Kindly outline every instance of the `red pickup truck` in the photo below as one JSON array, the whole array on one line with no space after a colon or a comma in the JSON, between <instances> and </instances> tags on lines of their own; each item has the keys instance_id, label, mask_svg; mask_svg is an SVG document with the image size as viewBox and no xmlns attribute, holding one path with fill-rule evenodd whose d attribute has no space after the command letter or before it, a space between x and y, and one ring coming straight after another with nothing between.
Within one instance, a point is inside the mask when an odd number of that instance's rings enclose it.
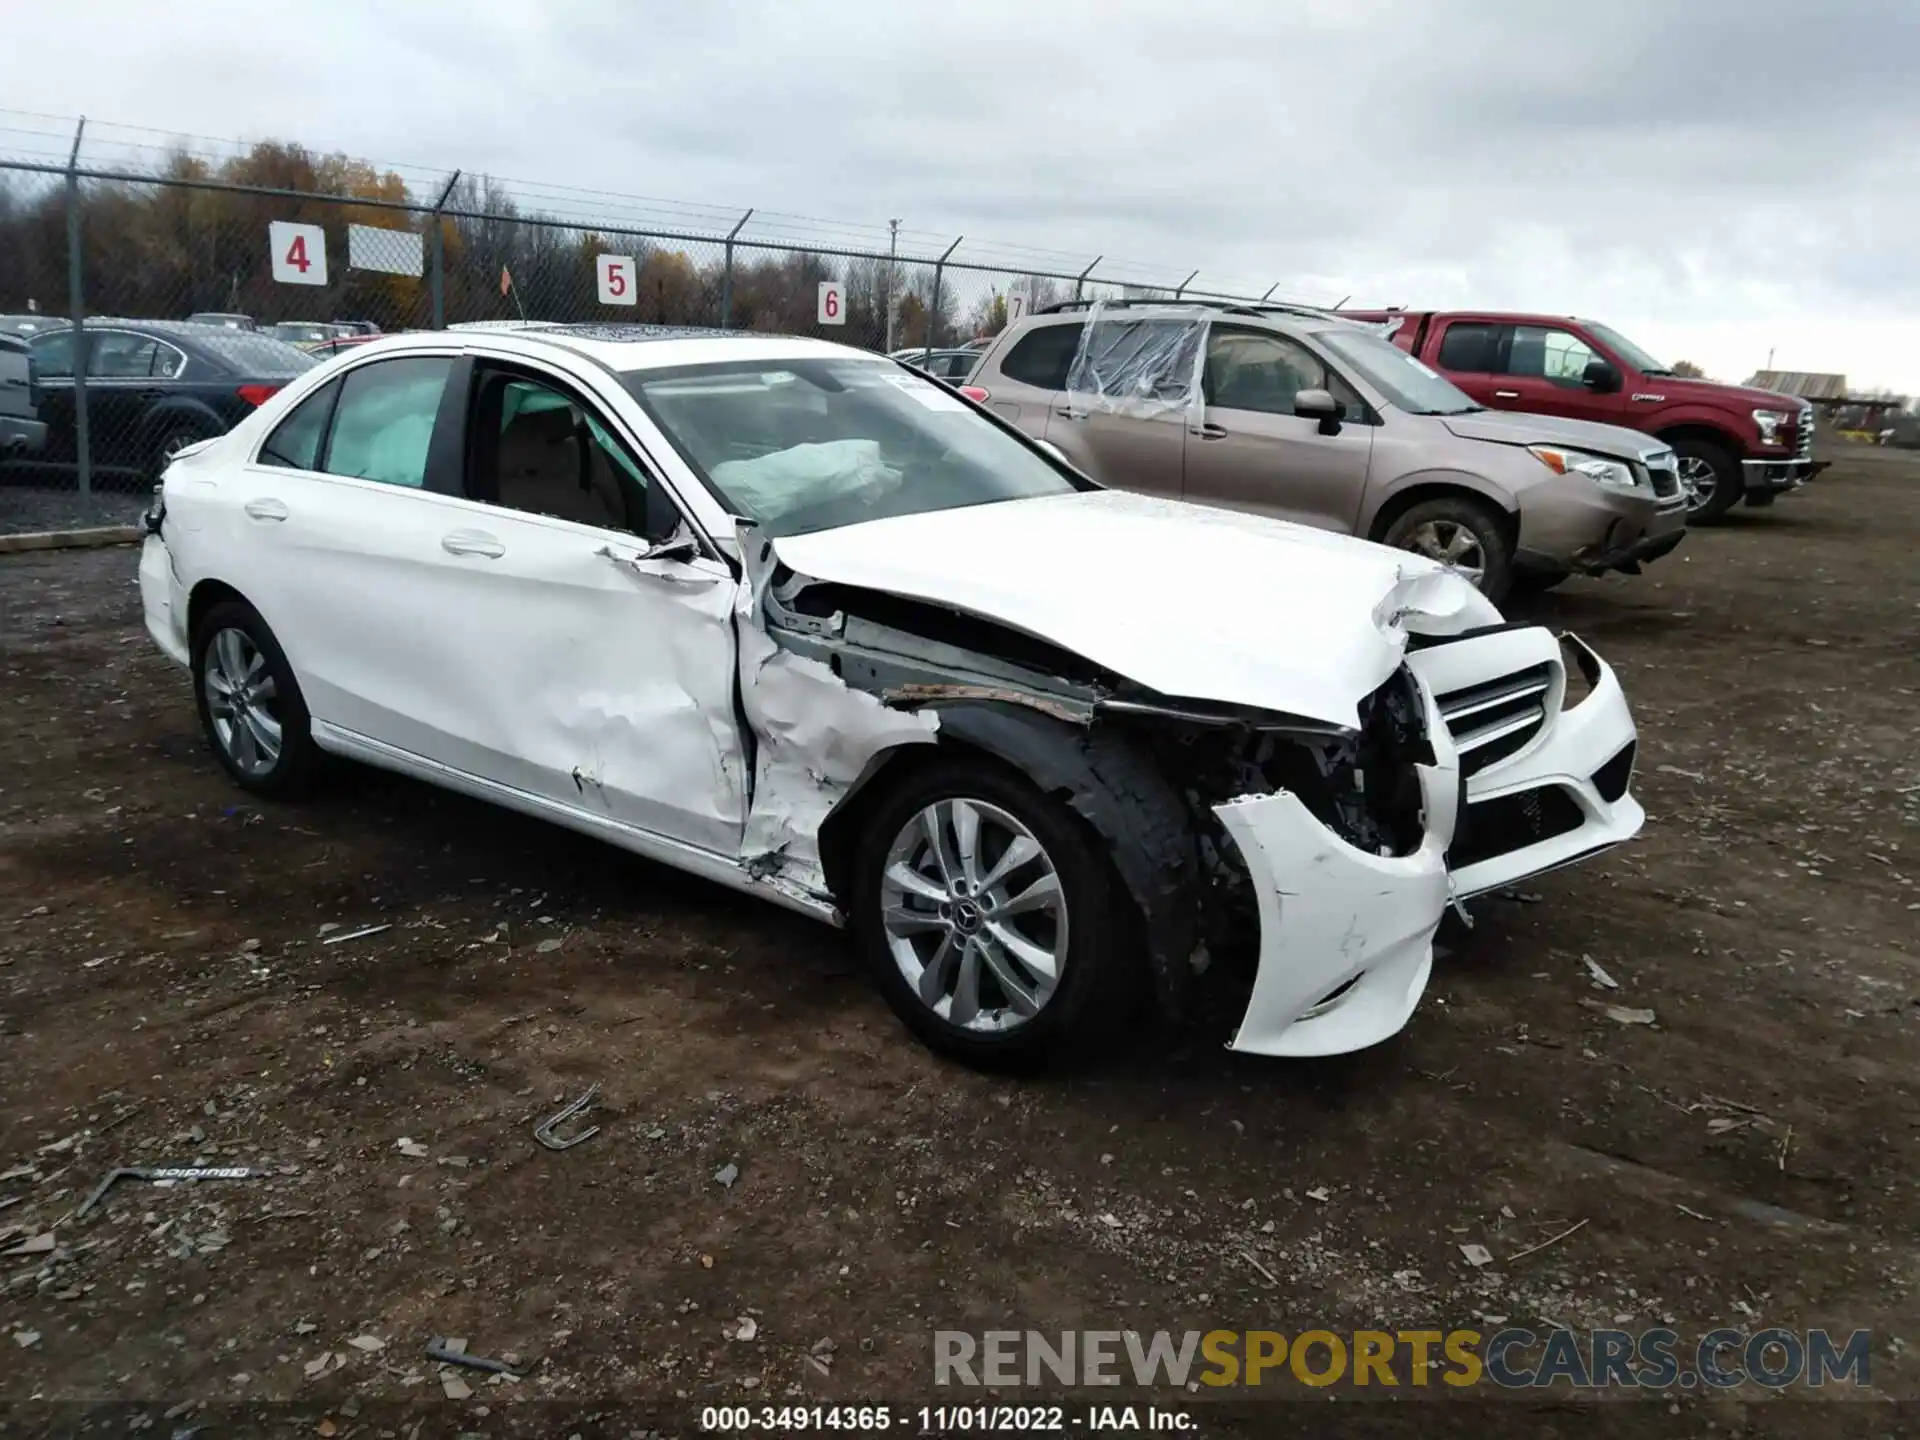
<instances>
[{"instance_id":1,"label":"red pickup truck","mask_svg":"<svg viewBox=\"0 0 1920 1440\"><path fill-rule=\"evenodd\" d=\"M1680 480L1688 493L1691 523L1712 522L1740 500L1759 507L1813 478L1826 464L1811 460L1814 424L1812 407L1793 396L1681 377L1603 324L1568 317L1486 312L1385 311L1342 311L1349 318L1391 326L1394 343L1446 377L1480 404L1490 408L1541 413L1638 429L1668 442L1678 454Z\"/></svg>"}]
</instances>

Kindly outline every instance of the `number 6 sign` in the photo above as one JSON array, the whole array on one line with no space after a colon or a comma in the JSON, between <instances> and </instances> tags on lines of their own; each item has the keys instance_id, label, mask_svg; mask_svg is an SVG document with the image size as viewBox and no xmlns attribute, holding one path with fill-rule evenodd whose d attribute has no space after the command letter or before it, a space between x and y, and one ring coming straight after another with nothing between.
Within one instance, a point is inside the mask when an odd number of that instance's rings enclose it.
<instances>
[{"instance_id":1,"label":"number 6 sign","mask_svg":"<svg viewBox=\"0 0 1920 1440\"><path fill-rule=\"evenodd\" d=\"M328 283L325 234L320 225L276 221L269 224L270 258L273 278L276 282L303 285L324 286Z\"/></svg>"},{"instance_id":2,"label":"number 6 sign","mask_svg":"<svg viewBox=\"0 0 1920 1440\"><path fill-rule=\"evenodd\" d=\"M637 303L635 280L636 262L633 256L601 254L596 258L598 294L600 304L632 306Z\"/></svg>"},{"instance_id":3,"label":"number 6 sign","mask_svg":"<svg viewBox=\"0 0 1920 1440\"><path fill-rule=\"evenodd\" d=\"M845 325L844 297L842 285L836 281L828 281L818 284L817 323L824 325Z\"/></svg>"}]
</instances>

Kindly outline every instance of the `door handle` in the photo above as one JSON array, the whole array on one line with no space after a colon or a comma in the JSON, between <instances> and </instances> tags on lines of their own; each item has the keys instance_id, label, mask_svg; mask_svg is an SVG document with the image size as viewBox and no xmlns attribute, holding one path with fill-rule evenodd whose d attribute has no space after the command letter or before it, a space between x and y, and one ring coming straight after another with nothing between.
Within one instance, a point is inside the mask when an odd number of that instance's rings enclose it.
<instances>
[{"instance_id":1,"label":"door handle","mask_svg":"<svg viewBox=\"0 0 1920 1440\"><path fill-rule=\"evenodd\" d=\"M1493 393L1495 398L1510 399L1520 398L1520 393L1516 391L1506 390L1495 390Z\"/></svg>"},{"instance_id":2,"label":"door handle","mask_svg":"<svg viewBox=\"0 0 1920 1440\"><path fill-rule=\"evenodd\" d=\"M1228 438L1229 432L1225 427L1214 423L1207 423L1197 427L1191 428L1189 433L1199 438L1211 440L1215 439Z\"/></svg>"},{"instance_id":3,"label":"door handle","mask_svg":"<svg viewBox=\"0 0 1920 1440\"><path fill-rule=\"evenodd\" d=\"M1079 418L1071 408L1067 406L1056 406L1053 410L1054 415L1064 418L1072 419Z\"/></svg>"},{"instance_id":4,"label":"door handle","mask_svg":"<svg viewBox=\"0 0 1920 1440\"><path fill-rule=\"evenodd\" d=\"M481 531L461 530L444 535L441 542L442 549L452 555L474 556L491 559L503 556L506 548L496 537Z\"/></svg>"},{"instance_id":5,"label":"door handle","mask_svg":"<svg viewBox=\"0 0 1920 1440\"><path fill-rule=\"evenodd\" d=\"M286 503L276 498L264 497L247 501L243 508L245 513L254 520L276 522L285 520L290 513Z\"/></svg>"}]
</instances>

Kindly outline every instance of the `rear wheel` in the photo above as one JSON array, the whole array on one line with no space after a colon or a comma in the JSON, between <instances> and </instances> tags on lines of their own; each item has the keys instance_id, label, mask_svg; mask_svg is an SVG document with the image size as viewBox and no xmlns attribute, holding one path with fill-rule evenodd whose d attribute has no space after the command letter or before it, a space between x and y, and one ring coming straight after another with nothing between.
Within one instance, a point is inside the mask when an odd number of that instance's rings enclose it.
<instances>
[{"instance_id":1,"label":"rear wheel","mask_svg":"<svg viewBox=\"0 0 1920 1440\"><path fill-rule=\"evenodd\" d=\"M262 795L286 796L304 789L314 777L321 758L310 734L310 719L297 682L281 648L257 611L240 600L229 600L213 605L197 624L190 649L198 709L204 731L222 767L243 788Z\"/></svg>"},{"instance_id":2,"label":"rear wheel","mask_svg":"<svg viewBox=\"0 0 1920 1440\"><path fill-rule=\"evenodd\" d=\"M1678 477L1687 500L1689 524L1706 524L1717 520L1740 499L1742 488L1740 465L1724 447L1708 440L1686 438L1673 443L1678 462Z\"/></svg>"},{"instance_id":3,"label":"rear wheel","mask_svg":"<svg viewBox=\"0 0 1920 1440\"><path fill-rule=\"evenodd\" d=\"M1470 581L1495 603L1505 599L1512 581L1512 552L1503 518L1488 504L1463 497L1449 496L1419 502L1397 517L1382 537L1383 543L1436 559Z\"/></svg>"},{"instance_id":4,"label":"rear wheel","mask_svg":"<svg viewBox=\"0 0 1920 1440\"><path fill-rule=\"evenodd\" d=\"M1107 856L1084 821L1016 773L991 762L954 757L919 768L873 809L860 843L853 889L853 919L874 978L897 1016L930 1047L975 1066L1029 1064L1079 1049L1112 1029L1138 995L1135 932L1123 919L1132 907Z\"/></svg>"}]
</instances>

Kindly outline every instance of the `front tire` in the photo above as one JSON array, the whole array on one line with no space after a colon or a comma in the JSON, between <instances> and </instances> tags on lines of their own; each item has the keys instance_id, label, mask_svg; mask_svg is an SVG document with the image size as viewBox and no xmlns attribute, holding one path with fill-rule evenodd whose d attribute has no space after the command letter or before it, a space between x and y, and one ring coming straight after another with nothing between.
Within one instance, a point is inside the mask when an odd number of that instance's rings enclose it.
<instances>
[{"instance_id":1,"label":"front tire","mask_svg":"<svg viewBox=\"0 0 1920 1440\"><path fill-rule=\"evenodd\" d=\"M1730 452L1712 441L1688 438L1674 442L1681 482L1688 501L1688 524L1710 524L1721 518L1741 497L1743 486L1740 466Z\"/></svg>"},{"instance_id":2,"label":"front tire","mask_svg":"<svg viewBox=\"0 0 1920 1440\"><path fill-rule=\"evenodd\" d=\"M1510 591L1512 572L1512 547L1504 517L1484 502L1451 496L1418 502L1395 519L1382 538L1382 543L1441 561L1471 581L1491 601L1498 605Z\"/></svg>"},{"instance_id":3,"label":"front tire","mask_svg":"<svg viewBox=\"0 0 1920 1440\"><path fill-rule=\"evenodd\" d=\"M872 809L858 844L852 890L853 922L874 979L897 1016L930 1048L979 1068L1026 1066L1076 1053L1115 1029L1139 996L1138 923L1128 924L1133 905L1093 832L1079 817L1011 770L991 761L952 756L918 768Z\"/></svg>"},{"instance_id":4,"label":"front tire","mask_svg":"<svg viewBox=\"0 0 1920 1440\"><path fill-rule=\"evenodd\" d=\"M317 772L321 756L311 737L310 717L293 671L269 627L251 606L237 599L215 603L197 623L190 648L198 714L212 750L231 778L244 789L263 796L286 797L308 788Z\"/></svg>"}]
</instances>

